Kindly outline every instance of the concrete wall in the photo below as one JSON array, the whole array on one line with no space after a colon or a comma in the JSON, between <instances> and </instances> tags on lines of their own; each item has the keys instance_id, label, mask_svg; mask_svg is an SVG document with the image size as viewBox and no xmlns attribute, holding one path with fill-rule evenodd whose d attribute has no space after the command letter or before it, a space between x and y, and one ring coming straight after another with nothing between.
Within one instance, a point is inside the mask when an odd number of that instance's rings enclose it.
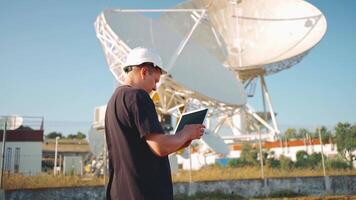
<instances>
[{"instance_id":1,"label":"concrete wall","mask_svg":"<svg viewBox=\"0 0 356 200\"><path fill-rule=\"evenodd\" d=\"M67 199L90 200L99 200L104 199L105 195L105 190L103 186L99 187L84 187L62 188L43 189L25 190L21 190L5 191L5 199L8 200L58 200Z\"/></svg>"},{"instance_id":2,"label":"concrete wall","mask_svg":"<svg viewBox=\"0 0 356 200\"><path fill-rule=\"evenodd\" d=\"M197 192L219 192L229 194L236 194L247 198L270 195L283 192L283 193L290 192L301 195L321 195L325 194L336 195L356 195L356 176L335 176L327 178L327 183L325 188L324 177L282 178L269 179L263 180L258 179L252 180L215 181L199 182L191 184L187 183L174 183L174 194L193 194ZM88 187L66 188L43 189L6 191L5 195L7 200L28 199L42 200L49 199L84 199L89 200L104 199L105 195L105 189L102 187Z\"/></svg>"}]
</instances>

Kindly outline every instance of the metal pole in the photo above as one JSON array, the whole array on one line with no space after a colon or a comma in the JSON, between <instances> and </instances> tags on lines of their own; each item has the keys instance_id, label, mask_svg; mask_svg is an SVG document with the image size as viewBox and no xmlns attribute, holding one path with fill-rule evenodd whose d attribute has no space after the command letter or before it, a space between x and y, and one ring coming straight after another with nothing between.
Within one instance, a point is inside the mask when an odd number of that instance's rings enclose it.
<instances>
[{"instance_id":1,"label":"metal pole","mask_svg":"<svg viewBox=\"0 0 356 200\"><path fill-rule=\"evenodd\" d=\"M323 169L324 181L326 192L328 193L330 189L330 184L328 184L328 177L326 175L325 165L324 154L323 149L323 145L322 141L320 128L318 128L319 137L321 150L322 162Z\"/></svg>"},{"instance_id":2,"label":"metal pole","mask_svg":"<svg viewBox=\"0 0 356 200\"><path fill-rule=\"evenodd\" d=\"M323 145L322 141L320 128L318 128L319 139L320 141L321 153L322 159L323 173L324 177L326 177L325 162L324 158Z\"/></svg>"},{"instance_id":3,"label":"metal pole","mask_svg":"<svg viewBox=\"0 0 356 200\"><path fill-rule=\"evenodd\" d=\"M57 136L55 140L55 153L54 168L54 172L53 170L55 176L57 173L57 157L58 145L58 141L59 137Z\"/></svg>"},{"instance_id":4,"label":"metal pole","mask_svg":"<svg viewBox=\"0 0 356 200\"><path fill-rule=\"evenodd\" d=\"M275 132L274 133L275 135L280 134L280 132L278 128L277 122L273 107L271 102L271 98L270 98L266 83L265 84L264 76L262 75L260 76L261 84L263 85L263 89L265 98L266 98L270 113Z\"/></svg>"},{"instance_id":5,"label":"metal pole","mask_svg":"<svg viewBox=\"0 0 356 200\"><path fill-rule=\"evenodd\" d=\"M260 156L261 172L261 178L264 179L264 175L263 160L262 146L261 139L261 132L259 127L258 127L257 131L258 129L259 140L259 144Z\"/></svg>"},{"instance_id":6,"label":"metal pole","mask_svg":"<svg viewBox=\"0 0 356 200\"><path fill-rule=\"evenodd\" d=\"M3 133L2 148L2 156L1 169L0 188L3 189L3 176L4 166L5 148L6 136L7 122L7 118L5 118L4 127Z\"/></svg>"}]
</instances>

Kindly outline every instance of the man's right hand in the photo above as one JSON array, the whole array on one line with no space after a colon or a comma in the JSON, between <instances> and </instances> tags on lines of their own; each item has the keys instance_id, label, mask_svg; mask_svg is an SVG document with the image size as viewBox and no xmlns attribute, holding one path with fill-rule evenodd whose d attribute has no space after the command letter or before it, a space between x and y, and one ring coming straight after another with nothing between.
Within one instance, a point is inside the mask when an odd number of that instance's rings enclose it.
<instances>
[{"instance_id":1,"label":"man's right hand","mask_svg":"<svg viewBox=\"0 0 356 200\"><path fill-rule=\"evenodd\" d=\"M182 137L184 137L187 142L196 139L200 139L202 136L204 132L205 128L205 126L201 124L187 124L189 125L185 125L183 129L176 134L182 135Z\"/></svg>"},{"instance_id":2,"label":"man's right hand","mask_svg":"<svg viewBox=\"0 0 356 200\"><path fill-rule=\"evenodd\" d=\"M153 133L148 134L145 136L146 140L147 143L153 152L154 153L158 156L167 156L167 155L176 151L184 147L189 146L192 140L196 139L200 139L204 132L205 128L205 126L200 124L193 124L189 125L185 125L183 129L175 134L176 135L169 135Z\"/></svg>"}]
</instances>

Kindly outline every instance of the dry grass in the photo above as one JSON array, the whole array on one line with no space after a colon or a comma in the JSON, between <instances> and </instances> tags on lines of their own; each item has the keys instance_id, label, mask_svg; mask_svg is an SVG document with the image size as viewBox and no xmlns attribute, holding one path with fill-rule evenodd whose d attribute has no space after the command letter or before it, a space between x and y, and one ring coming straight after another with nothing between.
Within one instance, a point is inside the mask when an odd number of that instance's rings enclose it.
<instances>
[{"instance_id":1,"label":"dry grass","mask_svg":"<svg viewBox=\"0 0 356 200\"><path fill-rule=\"evenodd\" d=\"M21 189L49 188L64 187L96 186L104 186L104 178L85 178L77 176L55 176L46 174L35 176L27 176L12 174L5 174L4 179L4 185L6 190ZM223 168L214 166L210 166L197 171L192 171L192 181L206 181L225 180L248 179L257 179L261 177L259 168L255 167L233 168ZM323 174L322 170L301 169L281 170L265 168L265 178L280 177L295 177L318 176L322 176ZM189 182L189 171L180 171L177 173L173 174L173 182ZM356 175L356 169L352 170L328 170L326 175Z\"/></svg>"},{"instance_id":2,"label":"dry grass","mask_svg":"<svg viewBox=\"0 0 356 200\"><path fill-rule=\"evenodd\" d=\"M104 186L104 178L84 178L77 176L55 176L46 174L35 176L26 176L20 175L8 174L4 176L4 184L5 190L22 189L48 188L65 187L91 186Z\"/></svg>"},{"instance_id":3,"label":"dry grass","mask_svg":"<svg viewBox=\"0 0 356 200\"><path fill-rule=\"evenodd\" d=\"M222 168L214 166L215 167L207 167L197 171L192 171L192 181L204 181L225 180L248 179L256 179L261 178L261 173L260 168L256 167L232 168ZM323 176L323 172L322 169L313 170L311 169L295 169L285 170L273 169L265 167L264 170L264 174L265 178L297 177L318 176ZM179 171L173 175L173 182L189 182L189 171ZM328 176L347 175L356 175L356 169L352 170L327 170L326 173Z\"/></svg>"}]
</instances>

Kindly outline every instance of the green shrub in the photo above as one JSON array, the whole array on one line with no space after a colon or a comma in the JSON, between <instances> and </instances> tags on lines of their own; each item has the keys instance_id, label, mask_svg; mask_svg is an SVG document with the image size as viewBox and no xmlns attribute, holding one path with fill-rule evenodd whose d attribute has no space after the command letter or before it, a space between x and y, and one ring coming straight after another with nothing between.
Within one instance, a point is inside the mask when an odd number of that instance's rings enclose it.
<instances>
[{"instance_id":1,"label":"green shrub","mask_svg":"<svg viewBox=\"0 0 356 200\"><path fill-rule=\"evenodd\" d=\"M331 169L346 169L350 168L350 166L347 161L341 160L343 159L336 157L338 158L328 158L325 163L326 167L326 168Z\"/></svg>"},{"instance_id":2,"label":"green shrub","mask_svg":"<svg viewBox=\"0 0 356 200\"><path fill-rule=\"evenodd\" d=\"M229 160L227 166L230 167L239 167L254 166L254 163L252 163L244 159L238 158L237 159L233 159Z\"/></svg>"},{"instance_id":3,"label":"green shrub","mask_svg":"<svg viewBox=\"0 0 356 200\"><path fill-rule=\"evenodd\" d=\"M227 164L228 167L237 167L238 165L238 159L230 159Z\"/></svg>"},{"instance_id":4,"label":"green shrub","mask_svg":"<svg viewBox=\"0 0 356 200\"><path fill-rule=\"evenodd\" d=\"M280 168L286 170L292 169L294 166L294 162L289 158L283 155L282 154L279 158L280 164Z\"/></svg>"},{"instance_id":5,"label":"green shrub","mask_svg":"<svg viewBox=\"0 0 356 200\"><path fill-rule=\"evenodd\" d=\"M320 169L322 160L322 154L320 153L315 153L311 154L308 158L308 167L312 168L314 169L319 167Z\"/></svg>"},{"instance_id":6,"label":"green shrub","mask_svg":"<svg viewBox=\"0 0 356 200\"><path fill-rule=\"evenodd\" d=\"M239 161L242 166L259 166L259 161L257 159L258 155L258 151L251 146L251 144L247 143L243 143L242 146L240 158L240 161Z\"/></svg>"},{"instance_id":7,"label":"green shrub","mask_svg":"<svg viewBox=\"0 0 356 200\"><path fill-rule=\"evenodd\" d=\"M309 163L309 158L308 160L309 156L308 153L305 151L298 151L296 154L296 160L297 160L295 164L296 167L299 168L305 168L310 166Z\"/></svg>"},{"instance_id":8,"label":"green shrub","mask_svg":"<svg viewBox=\"0 0 356 200\"><path fill-rule=\"evenodd\" d=\"M275 158L270 158L266 160L266 164L267 166L275 169L279 169L281 167L280 160L274 159Z\"/></svg>"}]
</instances>

